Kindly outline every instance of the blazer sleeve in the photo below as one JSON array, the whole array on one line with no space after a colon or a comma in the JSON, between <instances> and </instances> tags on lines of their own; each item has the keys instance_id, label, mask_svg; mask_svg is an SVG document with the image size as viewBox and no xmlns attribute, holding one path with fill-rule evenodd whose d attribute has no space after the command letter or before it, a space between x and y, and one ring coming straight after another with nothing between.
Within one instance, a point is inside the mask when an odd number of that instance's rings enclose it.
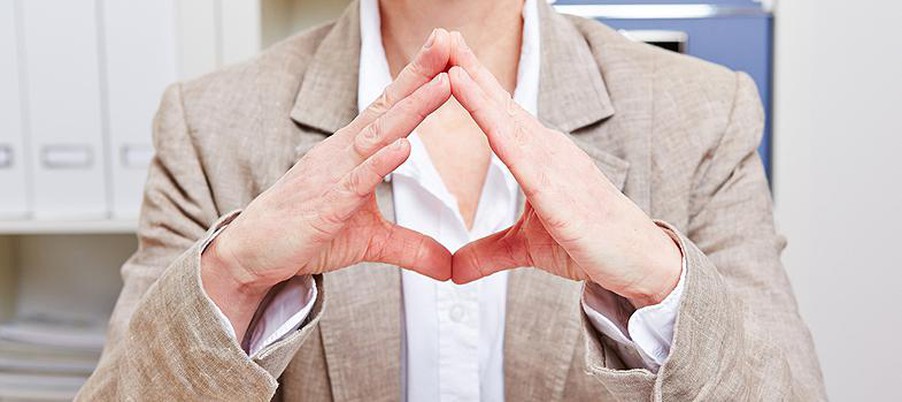
<instances>
[{"instance_id":1,"label":"blazer sleeve","mask_svg":"<svg viewBox=\"0 0 902 402\"><path fill-rule=\"evenodd\" d=\"M746 74L737 73L737 84L729 123L706 171L696 185L689 222L684 233L662 221L658 223L676 234L687 265L685 288L678 312L670 355L656 374L643 370L620 370L605 364L604 352L598 335L587 336L587 365L589 373L622 400L826 400L822 376L810 333L802 320L780 257L786 242L775 230L770 193L761 161L756 151L763 128L763 113L755 84Z\"/></svg>"},{"instance_id":2,"label":"blazer sleeve","mask_svg":"<svg viewBox=\"0 0 902 402\"><path fill-rule=\"evenodd\" d=\"M199 269L201 252L216 230L229 222L237 213L225 214L217 208L186 120L179 84L167 89L154 121L154 143L156 154L149 171L138 232L139 249L122 267L124 286L115 307L109 326L107 343L97 368L77 396L76 400L270 400L277 389L277 379L315 326L321 316L324 293L320 294L305 324L298 330L260 352L251 360L218 320L213 304L201 286Z\"/></svg>"}]
</instances>

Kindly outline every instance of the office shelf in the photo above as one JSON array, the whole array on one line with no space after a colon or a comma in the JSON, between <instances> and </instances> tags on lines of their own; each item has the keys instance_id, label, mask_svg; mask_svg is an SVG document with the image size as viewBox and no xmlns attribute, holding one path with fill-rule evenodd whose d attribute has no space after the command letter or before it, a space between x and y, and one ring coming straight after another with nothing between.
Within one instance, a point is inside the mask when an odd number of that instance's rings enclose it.
<instances>
[{"instance_id":1,"label":"office shelf","mask_svg":"<svg viewBox=\"0 0 902 402\"><path fill-rule=\"evenodd\" d=\"M136 215L151 154L151 122L166 83L190 80L221 67L252 58L260 49L340 14L350 0L204 0L200 1L140 0L124 6L114 1L55 2L67 7L42 8L24 0L0 1L0 110L0 217L0 332L8 339L10 328L33 319L64 322L106 322L122 286L121 266L137 248L137 219L114 218ZM52 362L39 352L12 354L7 342L0 357L19 365L0 370L0 401L21 398L25 390L38 392L48 400L71 400L97 356L91 355L77 373L66 373L66 392L49 395L48 384L57 383ZM63 127L39 112L57 107L55 100L72 98L92 100L72 110ZM80 57L63 78L46 68L73 53ZM49 183L45 173L57 176L65 172L46 167L61 160L71 175ZM86 169L78 163L96 168L91 183L104 185L91 188L82 177ZM80 220L52 215L65 213L86 217ZM91 198L90 208L84 206L83 197ZM72 39L62 46L57 37ZM69 18L74 12L87 18ZM43 400L30 393L28 400ZM71 330L51 328L56 333ZM33 166L27 176L25 166Z\"/></svg>"},{"instance_id":2,"label":"office shelf","mask_svg":"<svg viewBox=\"0 0 902 402\"><path fill-rule=\"evenodd\" d=\"M105 219L107 220L8 220L0 221L0 235L48 235L71 234L130 234L135 233L138 221L132 220Z\"/></svg>"}]
</instances>

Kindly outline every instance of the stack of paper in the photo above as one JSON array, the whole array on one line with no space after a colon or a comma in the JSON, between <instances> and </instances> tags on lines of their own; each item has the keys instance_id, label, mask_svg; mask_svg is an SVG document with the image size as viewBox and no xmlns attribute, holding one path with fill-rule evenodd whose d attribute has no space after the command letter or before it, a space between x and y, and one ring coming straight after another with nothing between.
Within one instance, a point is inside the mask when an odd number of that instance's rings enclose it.
<instances>
[{"instance_id":1,"label":"stack of paper","mask_svg":"<svg viewBox=\"0 0 902 402\"><path fill-rule=\"evenodd\" d=\"M18 319L6 324L0 325L0 401L12 400L45 401L71 400L96 366L103 344L103 325L99 323L52 319L47 317L34 317L26 319Z\"/></svg>"}]
</instances>

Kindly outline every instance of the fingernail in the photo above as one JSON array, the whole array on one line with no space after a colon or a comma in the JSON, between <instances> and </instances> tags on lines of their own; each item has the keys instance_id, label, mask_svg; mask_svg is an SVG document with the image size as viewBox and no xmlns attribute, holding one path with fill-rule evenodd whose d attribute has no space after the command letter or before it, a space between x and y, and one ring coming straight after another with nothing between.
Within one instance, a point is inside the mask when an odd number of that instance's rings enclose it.
<instances>
[{"instance_id":1,"label":"fingernail","mask_svg":"<svg viewBox=\"0 0 902 402\"><path fill-rule=\"evenodd\" d=\"M442 72L435 77L432 82L434 85L438 85L442 84L445 78L446 74L447 73Z\"/></svg>"},{"instance_id":2,"label":"fingernail","mask_svg":"<svg viewBox=\"0 0 902 402\"><path fill-rule=\"evenodd\" d=\"M452 69L457 76L461 79L467 79L468 77L465 70L462 68L458 66L454 66Z\"/></svg>"},{"instance_id":3,"label":"fingernail","mask_svg":"<svg viewBox=\"0 0 902 402\"><path fill-rule=\"evenodd\" d=\"M435 40L437 29L433 29L424 46L424 48L430 48L433 44Z\"/></svg>"}]
</instances>

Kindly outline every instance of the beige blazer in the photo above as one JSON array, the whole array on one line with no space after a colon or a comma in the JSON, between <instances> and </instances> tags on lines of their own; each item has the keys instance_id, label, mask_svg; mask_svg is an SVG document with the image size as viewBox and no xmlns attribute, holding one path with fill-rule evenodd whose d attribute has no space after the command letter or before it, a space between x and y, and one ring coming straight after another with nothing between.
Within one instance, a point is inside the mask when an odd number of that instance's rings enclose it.
<instances>
[{"instance_id":1,"label":"beige blazer","mask_svg":"<svg viewBox=\"0 0 902 402\"><path fill-rule=\"evenodd\" d=\"M761 138L763 117L759 98L751 78L715 65L632 42L598 22L556 14L545 2L540 2L542 57L538 116L546 124L569 134L614 184L652 217L666 222L677 231L688 266L685 291L678 314L671 354L657 374L624 365L613 342L588 325L579 304L581 285L527 267L510 272L504 352L505 392L508 401L614 400L825 400L822 377L809 333L801 318L779 257L786 242L775 231L769 190L756 148ZM360 37L357 3L352 4L338 21L298 34L268 50L255 59L190 82L171 86L165 93L153 129L157 154L149 173L139 229L140 248L123 267L124 286L110 324L108 345L98 368L78 396L82 400L221 400L392 401L401 399L401 297L398 267L361 264L316 278L321 295L304 327L250 359L224 330L199 283L199 252L211 232L275 181L308 149L355 118ZM387 218L392 219L391 186L383 183L377 198Z\"/></svg>"}]
</instances>

